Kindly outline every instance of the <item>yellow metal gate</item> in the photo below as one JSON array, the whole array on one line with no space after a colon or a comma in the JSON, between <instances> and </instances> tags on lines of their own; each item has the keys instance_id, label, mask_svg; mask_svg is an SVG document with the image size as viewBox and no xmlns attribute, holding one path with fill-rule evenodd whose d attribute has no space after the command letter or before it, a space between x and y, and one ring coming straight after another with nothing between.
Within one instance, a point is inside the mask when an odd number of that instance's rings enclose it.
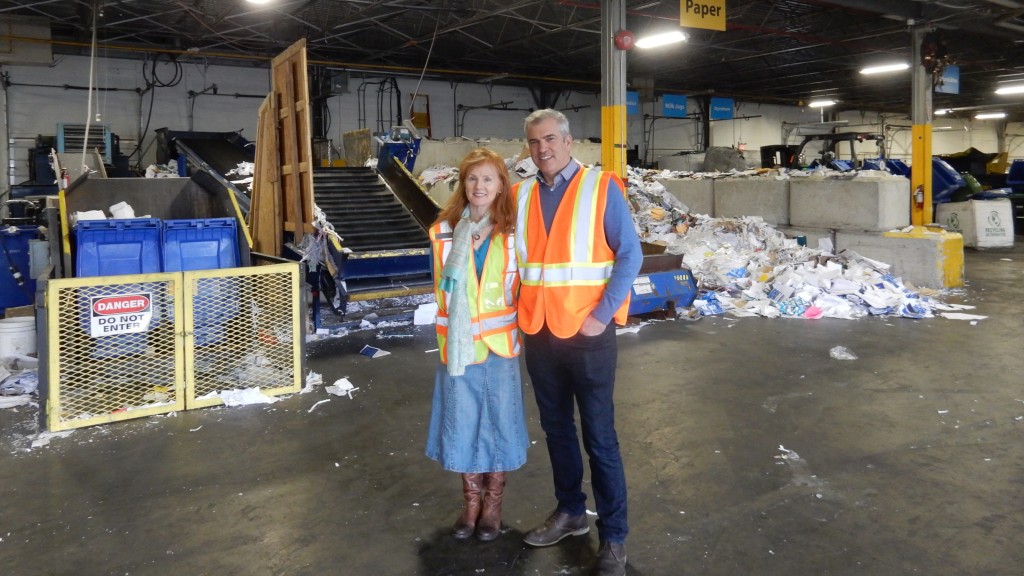
<instances>
[{"instance_id":1,"label":"yellow metal gate","mask_svg":"<svg viewBox=\"0 0 1024 576\"><path fill-rule=\"evenodd\" d=\"M269 266L186 272L49 280L47 287L48 379L47 428L55 431L219 404L219 391L258 387L263 393L273 395L297 392L301 387L302 343L299 264L288 263Z\"/></svg>"}]
</instances>

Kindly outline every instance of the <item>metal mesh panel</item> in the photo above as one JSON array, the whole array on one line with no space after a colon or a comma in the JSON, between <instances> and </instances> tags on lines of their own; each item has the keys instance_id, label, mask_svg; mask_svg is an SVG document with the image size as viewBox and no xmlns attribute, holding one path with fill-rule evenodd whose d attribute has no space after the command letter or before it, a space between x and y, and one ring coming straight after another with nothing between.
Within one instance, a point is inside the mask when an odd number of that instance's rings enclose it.
<instances>
[{"instance_id":1,"label":"metal mesh panel","mask_svg":"<svg viewBox=\"0 0 1024 576\"><path fill-rule=\"evenodd\" d=\"M50 280L47 286L48 389L47 412L48 429L55 431L222 403L218 391L257 387L264 393L273 395L297 392L301 384L301 321L299 264L280 264L269 266L190 272Z\"/></svg>"},{"instance_id":2,"label":"metal mesh panel","mask_svg":"<svg viewBox=\"0 0 1024 576\"><path fill-rule=\"evenodd\" d=\"M265 394L273 395L297 392L301 384L301 335L298 266L289 264L253 268L189 272L185 273L186 289L190 313L185 325L186 347L192 352L191 371L192 383L187 393L187 404L190 408L220 404L221 400L216 394L221 391L257 387Z\"/></svg>"},{"instance_id":3,"label":"metal mesh panel","mask_svg":"<svg viewBox=\"0 0 1024 576\"><path fill-rule=\"evenodd\" d=\"M151 274L113 277L52 280L48 287L48 330L51 361L47 410L49 429L59 430L168 412L184 408L182 369L174 320L175 291L179 289L180 276L176 274ZM110 283L121 278L127 283Z\"/></svg>"}]
</instances>

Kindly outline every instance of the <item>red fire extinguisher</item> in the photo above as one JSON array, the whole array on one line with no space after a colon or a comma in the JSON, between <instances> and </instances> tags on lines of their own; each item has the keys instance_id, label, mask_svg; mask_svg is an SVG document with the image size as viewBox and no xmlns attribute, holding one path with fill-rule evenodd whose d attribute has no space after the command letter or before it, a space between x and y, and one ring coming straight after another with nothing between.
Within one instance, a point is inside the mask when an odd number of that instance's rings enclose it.
<instances>
[{"instance_id":1,"label":"red fire extinguisher","mask_svg":"<svg viewBox=\"0 0 1024 576\"><path fill-rule=\"evenodd\" d=\"M922 209L924 206L924 192L923 185L918 185L914 192L914 200L915 204L918 209Z\"/></svg>"},{"instance_id":2,"label":"red fire extinguisher","mask_svg":"<svg viewBox=\"0 0 1024 576\"><path fill-rule=\"evenodd\" d=\"M60 172L61 186L61 190L66 190L69 185L69 176L66 168L61 168Z\"/></svg>"}]
</instances>

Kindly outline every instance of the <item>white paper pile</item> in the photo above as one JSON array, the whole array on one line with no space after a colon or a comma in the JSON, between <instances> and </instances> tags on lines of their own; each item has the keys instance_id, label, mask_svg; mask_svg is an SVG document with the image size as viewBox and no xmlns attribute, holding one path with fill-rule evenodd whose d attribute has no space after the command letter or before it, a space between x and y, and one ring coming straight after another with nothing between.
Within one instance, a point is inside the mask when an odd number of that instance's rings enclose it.
<instances>
[{"instance_id":1,"label":"white paper pile","mask_svg":"<svg viewBox=\"0 0 1024 576\"><path fill-rule=\"evenodd\" d=\"M836 255L823 250L800 245L757 217L718 218L692 214L652 176L664 174L631 169L628 196L634 211L634 222L642 241L664 245L667 253L683 256L683 265L691 269L701 291L694 305L704 316L730 312L738 316L829 318L853 319L869 315L894 315L913 318L930 318L936 302L908 288L901 279L890 274L890 265L863 257L851 251ZM778 177L787 177L789 173L781 172Z\"/></svg>"}]
</instances>

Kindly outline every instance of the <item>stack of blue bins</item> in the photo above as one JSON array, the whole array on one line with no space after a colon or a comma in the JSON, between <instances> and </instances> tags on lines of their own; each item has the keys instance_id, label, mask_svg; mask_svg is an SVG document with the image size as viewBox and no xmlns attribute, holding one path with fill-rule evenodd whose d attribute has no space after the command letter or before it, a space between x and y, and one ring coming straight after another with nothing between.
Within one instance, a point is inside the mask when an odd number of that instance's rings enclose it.
<instances>
[{"instance_id":1,"label":"stack of blue bins","mask_svg":"<svg viewBox=\"0 0 1024 576\"><path fill-rule=\"evenodd\" d=\"M238 267L240 260L237 238L237 224L234 218L167 220L152 218L81 221L74 227L77 246L75 276L86 277L205 270ZM226 322L237 315L240 309L237 278L202 278L193 302L195 344L201 346L223 342ZM101 338L93 354L100 357L140 354L146 350L146 333L109 335ZM163 284L139 283L120 286L117 293L146 293L156 295ZM149 330L153 330L164 316L170 324L174 322L173 306L160 307L155 304ZM81 308L85 330L89 330L89 303L83 302ZM152 298L152 302L160 302L161 298Z\"/></svg>"},{"instance_id":2,"label":"stack of blue bins","mask_svg":"<svg viewBox=\"0 0 1024 576\"><path fill-rule=\"evenodd\" d=\"M165 220L162 229L162 266L164 272L173 272L220 269L238 267L240 259L237 238L237 226L235 218L210 218L204 219ZM240 311L238 278L201 278L193 302L194 342L197 347L224 342L227 322L237 316Z\"/></svg>"},{"instance_id":3,"label":"stack of blue bins","mask_svg":"<svg viewBox=\"0 0 1024 576\"><path fill-rule=\"evenodd\" d=\"M160 247L161 223L159 219L150 218L79 221L74 228L77 249L75 272L76 277L113 276L131 274L157 273L161 271L161 251ZM96 338L96 346L93 351L93 357L111 357L143 353L146 349L146 332L118 334ZM116 294L149 293L151 303L161 299L155 298L161 288L161 284L149 283L134 283L118 286ZM83 295L79 306L85 332L90 332L90 316L91 302ZM152 330L159 325L161 315L154 304L148 330Z\"/></svg>"}]
</instances>

